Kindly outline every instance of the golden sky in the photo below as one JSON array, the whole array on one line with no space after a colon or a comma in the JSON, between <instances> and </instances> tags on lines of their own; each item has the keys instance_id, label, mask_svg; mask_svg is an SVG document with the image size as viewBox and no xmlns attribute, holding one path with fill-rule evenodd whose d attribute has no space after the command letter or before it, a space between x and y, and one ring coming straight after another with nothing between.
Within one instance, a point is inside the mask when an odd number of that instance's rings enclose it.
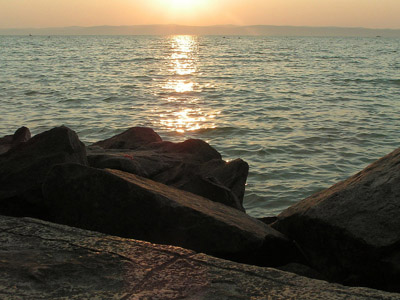
<instances>
[{"instance_id":1,"label":"golden sky","mask_svg":"<svg viewBox=\"0 0 400 300\"><path fill-rule=\"evenodd\" d=\"M220 24L251 25L261 24L266 25L323 26L386 28L393 28L400 29L400 0L0 0L0 28L80 26L115 25L168 24L195 25L216 25Z\"/></svg>"}]
</instances>

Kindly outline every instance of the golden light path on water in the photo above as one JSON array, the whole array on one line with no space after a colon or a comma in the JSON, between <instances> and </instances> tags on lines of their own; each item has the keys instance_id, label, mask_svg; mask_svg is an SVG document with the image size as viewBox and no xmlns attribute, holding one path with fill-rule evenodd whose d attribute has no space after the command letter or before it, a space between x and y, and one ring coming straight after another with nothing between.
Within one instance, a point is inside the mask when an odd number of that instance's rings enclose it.
<instances>
[{"instance_id":1,"label":"golden light path on water","mask_svg":"<svg viewBox=\"0 0 400 300\"><path fill-rule=\"evenodd\" d=\"M165 113L160 113L160 124L164 127L170 130L182 133L196 130L204 128L214 128L215 124L212 121L219 112L207 113L203 110L201 100L199 96L201 89L198 85L195 80L199 62L198 57L198 42L195 36L171 36L171 53L168 60L168 71L171 78L161 87L167 92L165 100L171 104L171 108Z\"/></svg>"}]
</instances>

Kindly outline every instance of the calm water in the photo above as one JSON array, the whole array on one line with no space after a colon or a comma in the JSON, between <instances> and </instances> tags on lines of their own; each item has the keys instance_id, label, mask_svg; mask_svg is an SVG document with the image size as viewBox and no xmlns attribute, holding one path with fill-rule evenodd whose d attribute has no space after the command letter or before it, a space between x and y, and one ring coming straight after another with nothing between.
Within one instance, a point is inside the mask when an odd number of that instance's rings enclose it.
<instances>
[{"instance_id":1,"label":"calm water","mask_svg":"<svg viewBox=\"0 0 400 300\"><path fill-rule=\"evenodd\" d=\"M372 38L197 37L193 36L143 37L2 37L0 41L0 136L9 134L22 125L28 126L34 134L64 124L75 130L83 141L88 144L113 135L131 126L148 126L154 128L164 139L179 141L189 138L200 138L207 141L223 154L224 159L242 158L250 164L250 172L245 200L247 211L254 216L274 215L293 203L335 183L358 171L374 160L400 146L400 39Z\"/></svg>"}]
</instances>

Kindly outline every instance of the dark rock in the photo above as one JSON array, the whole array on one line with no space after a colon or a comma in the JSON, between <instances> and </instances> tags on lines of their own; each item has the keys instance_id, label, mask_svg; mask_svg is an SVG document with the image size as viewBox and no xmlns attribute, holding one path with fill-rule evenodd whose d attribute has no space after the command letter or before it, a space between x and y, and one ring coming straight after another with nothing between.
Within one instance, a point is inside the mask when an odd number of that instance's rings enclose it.
<instances>
[{"instance_id":1,"label":"dark rock","mask_svg":"<svg viewBox=\"0 0 400 300\"><path fill-rule=\"evenodd\" d=\"M100 170L75 164L64 164L53 167L42 187L51 217L56 222L125 237L130 237L158 243L175 245L238 261L263 265L281 265L293 260L298 254L292 243L279 233L266 225L237 210L184 191L179 190L135 175L115 170Z\"/></svg>"},{"instance_id":2,"label":"dark rock","mask_svg":"<svg viewBox=\"0 0 400 300\"><path fill-rule=\"evenodd\" d=\"M322 275L322 274L306 265L297 263L289 263L289 264L282 266L277 267L277 269L288 272L296 274L302 276L314 279L322 280L326 280L326 277Z\"/></svg>"},{"instance_id":3,"label":"dark rock","mask_svg":"<svg viewBox=\"0 0 400 300\"><path fill-rule=\"evenodd\" d=\"M342 282L351 285L363 285L387 290L400 291L400 150L399 148L348 179L310 197L292 206L280 214L273 227L295 240L299 245L312 267L316 269L332 280Z\"/></svg>"},{"instance_id":4,"label":"dark rock","mask_svg":"<svg viewBox=\"0 0 400 300\"><path fill-rule=\"evenodd\" d=\"M202 164L197 164L192 161L187 163L183 162L172 167L152 177L153 180L185 190L209 199L238 209L244 211L243 204L244 189L248 173L248 164L239 159L233 162L227 163L219 159L215 159ZM238 164L241 168L237 168Z\"/></svg>"},{"instance_id":5,"label":"dark rock","mask_svg":"<svg viewBox=\"0 0 400 300\"><path fill-rule=\"evenodd\" d=\"M13 136L12 142L14 145L22 142L26 142L31 138L31 134L29 128L23 126L16 131Z\"/></svg>"},{"instance_id":6,"label":"dark rock","mask_svg":"<svg viewBox=\"0 0 400 300\"><path fill-rule=\"evenodd\" d=\"M268 217L256 218L259 220L264 223L268 225L270 225L276 221L277 221L278 218L275 216L273 217Z\"/></svg>"},{"instance_id":7,"label":"dark rock","mask_svg":"<svg viewBox=\"0 0 400 300\"><path fill-rule=\"evenodd\" d=\"M215 159L220 159L222 158L219 152L217 151L207 143L205 141L198 139L190 139L183 142L177 143L169 142L155 143L147 145L141 148L150 149L154 149L160 151L160 152L173 153L189 154L192 161L206 162Z\"/></svg>"},{"instance_id":8,"label":"dark rock","mask_svg":"<svg viewBox=\"0 0 400 300\"><path fill-rule=\"evenodd\" d=\"M351 300L399 300L400 295L364 288L353 288L310 279L274 269L244 265L215 258L176 247L152 244L141 241L118 238L97 233L26 218L20 219L0 216L0 290L2 299L33 299L56 300L69 299L73 300L88 299L161 299L165 300L180 299L192 300L196 299L219 300L271 299L278 300L298 299L309 300L327 299L332 300L346 299Z\"/></svg>"},{"instance_id":9,"label":"dark rock","mask_svg":"<svg viewBox=\"0 0 400 300\"><path fill-rule=\"evenodd\" d=\"M134 127L129 129L122 133L108 139L92 144L95 146L99 146L105 149L135 149L148 144L153 143L160 142L162 141L161 137L150 128L140 127Z\"/></svg>"},{"instance_id":10,"label":"dark rock","mask_svg":"<svg viewBox=\"0 0 400 300\"><path fill-rule=\"evenodd\" d=\"M249 167L247 163L240 159L228 162L219 159L215 159L203 162L196 159L197 156L192 154L160 152L156 150L134 150L130 151L116 150L101 150L94 148L89 148L88 158L90 166L98 168L110 168L120 170L144 177L191 192L214 201L228 205L244 211L243 204L243 199L246 181Z\"/></svg>"},{"instance_id":11,"label":"dark rock","mask_svg":"<svg viewBox=\"0 0 400 300\"><path fill-rule=\"evenodd\" d=\"M19 144L27 141L31 138L31 134L29 129L26 127L21 127L12 135L8 135L2 138L0 138L0 155L8 151Z\"/></svg>"},{"instance_id":12,"label":"dark rock","mask_svg":"<svg viewBox=\"0 0 400 300\"><path fill-rule=\"evenodd\" d=\"M107 168L120 170L126 172L130 173L144 177L148 177L148 174L142 168L139 162L131 155L126 154L124 155L88 155L88 159L89 165L96 168L105 169Z\"/></svg>"},{"instance_id":13,"label":"dark rock","mask_svg":"<svg viewBox=\"0 0 400 300\"><path fill-rule=\"evenodd\" d=\"M179 188L189 182L193 177L200 176L204 178L214 178L215 181L221 184L233 192L242 204L249 167L247 163L240 159L228 162L226 162L220 159L214 159L201 164L192 161L184 160L180 164L176 164L162 172L152 177L153 180L169 185L172 185Z\"/></svg>"},{"instance_id":14,"label":"dark rock","mask_svg":"<svg viewBox=\"0 0 400 300\"><path fill-rule=\"evenodd\" d=\"M177 186L179 189L190 192L208 199L240 210L244 212L245 210L242 204L236 196L231 190L224 186L214 178L206 178L199 176L195 176L181 185Z\"/></svg>"},{"instance_id":15,"label":"dark rock","mask_svg":"<svg viewBox=\"0 0 400 300\"><path fill-rule=\"evenodd\" d=\"M245 191L245 187L248 175L249 166L246 162L241 159L236 159L231 161L227 162L220 160L213 160L208 162L202 166L201 171L202 176L207 177L211 177L215 178L222 184L231 190L237 197L242 205Z\"/></svg>"},{"instance_id":16,"label":"dark rock","mask_svg":"<svg viewBox=\"0 0 400 300\"><path fill-rule=\"evenodd\" d=\"M58 127L35 136L24 143L20 143L8 151L0 156L0 213L18 216L30 216L41 217L42 204L41 186L47 173L53 165L61 163L74 162L87 165L85 146L79 140L76 133L66 127ZM17 134L17 141L25 140L26 134L26 130L21 130L21 135Z\"/></svg>"}]
</instances>

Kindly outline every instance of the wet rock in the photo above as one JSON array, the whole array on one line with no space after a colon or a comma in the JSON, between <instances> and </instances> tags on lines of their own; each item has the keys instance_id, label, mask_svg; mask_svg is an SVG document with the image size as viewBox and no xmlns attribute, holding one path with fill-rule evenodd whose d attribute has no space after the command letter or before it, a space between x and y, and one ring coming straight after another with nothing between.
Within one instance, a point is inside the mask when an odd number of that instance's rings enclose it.
<instances>
[{"instance_id":1,"label":"wet rock","mask_svg":"<svg viewBox=\"0 0 400 300\"><path fill-rule=\"evenodd\" d=\"M42 217L42 201L41 186L47 173L53 165L61 163L72 162L87 165L85 146L79 140L76 133L66 127L58 127L37 135L25 142L19 144L0 156L0 213L18 216L29 216ZM25 140L28 135L26 130L17 131L17 141Z\"/></svg>"},{"instance_id":2,"label":"wet rock","mask_svg":"<svg viewBox=\"0 0 400 300\"><path fill-rule=\"evenodd\" d=\"M99 146L105 149L135 149L140 147L151 143L162 142L161 137L156 133L155 133L153 129L144 127L134 127L127 130L122 133L108 139L93 144L93 146Z\"/></svg>"},{"instance_id":3,"label":"wet rock","mask_svg":"<svg viewBox=\"0 0 400 300\"><path fill-rule=\"evenodd\" d=\"M298 243L312 267L316 269L332 280L342 282L351 285L363 285L387 290L400 291L400 149L397 150L382 158L348 179L293 205L278 216L278 221L273 224L274 228L287 235Z\"/></svg>"},{"instance_id":4,"label":"wet rock","mask_svg":"<svg viewBox=\"0 0 400 300\"><path fill-rule=\"evenodd\" d=\"M43 191L51 217L55 222L125 237L140 239L156 243L175 245L238 261L262 265L282 265L297 258L298 254L293 244L282 235L268 226L237 210L184 191L131 174L116 170L100 170L75 164L57 165L51 170L43 186Z\"/></svg>"},{"instance_id":5,"label":"wet rock","mask_svg":"<svg viewBox=\"0 0 400 300\"><path fill-rule=\"evenodd\" d=\"M270 299L283 300L294 299L313 300L324 299L337 300L341 299L356 300L392 300L399 299L400 295L364 288L353 288L310 279L274 269L250 266L222 260L176 247L151 244L146 242L109 236L97 233L26 218L20 219L0 216L0 290L2 299L47 299L51 300L74 299L192 299L222 300L241 299Z\"/></svg>"},{"instance_id":6,"label":"wet rock","mask_svg":"<svg viewBox=\"0 0 400 300\"><path fill-rule=\"evenodd\" d=\"M31 134L29 129L26 127L21 127L12 135L8 135L2 138L0 138L0 155L8 151L19 144L27 141L31 138Z\"/></svg>"}]
</instances>

